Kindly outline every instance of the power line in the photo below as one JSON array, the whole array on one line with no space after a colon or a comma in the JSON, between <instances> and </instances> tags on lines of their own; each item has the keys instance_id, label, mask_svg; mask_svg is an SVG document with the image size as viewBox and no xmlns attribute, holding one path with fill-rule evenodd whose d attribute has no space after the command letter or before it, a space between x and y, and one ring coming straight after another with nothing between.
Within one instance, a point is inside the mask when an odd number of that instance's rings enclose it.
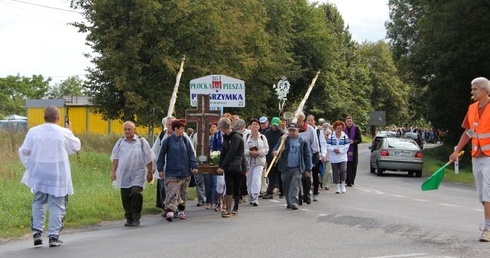
<instances>
[{"instance_id":1,"label":"power line","mask_svg":"<svg viewBox=\"0 0 490 258\"><path fill-rule=\"evenodd\" d=\"M28 2L17 0L9 0L11 1L26 4L32 5L45 8L57 10L62 11L76 13L81 14L83 13L73 10L66 9L55 7L49 6L38 4Z\"/></svg>"}]
</instances>

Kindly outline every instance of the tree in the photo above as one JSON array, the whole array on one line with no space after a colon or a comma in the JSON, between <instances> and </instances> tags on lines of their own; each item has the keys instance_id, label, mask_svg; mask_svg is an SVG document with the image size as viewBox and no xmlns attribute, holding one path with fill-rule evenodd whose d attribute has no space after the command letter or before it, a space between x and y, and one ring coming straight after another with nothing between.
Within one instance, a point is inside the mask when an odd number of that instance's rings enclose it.
<instances>
[{"instance_id":1,"label":"tree","mask_svg":"<svg viewBox=\"0 0 490 258\"><path fill-rule=\"evenodd\" d=\"M90 59L97 66L90 70L86 87L91 94L99 112L106 118L126 120L138 120L138 124L149 125L166 115L170 96L182 55L186 54L188 58L181 84L185 85L190 79L206 75L220 73L243 79L248 79L257 74L268 61L262 56L268 56L267 36L264 31L265 17L264 9L257 0L244 3L228 0L198 1L182 0L167 1L163 4L159 1L125 1L121 0L99 1L78 0L72 2L73 6L83 9L87 22L75 24L81 32L88 32L87 41L97 54ZM181 117L188 106L188 90L184 87L180 87L176 107L177 115ZM258 84L255 91L247 91L247 95L252 101L248 102L253 107L254 100L260 101L265 98Z\"/></svg>"},{"instance_id":2,"label":"tree","mask_svg":"<svg viewBox=\"0 0 490 258\"><path fill-rule=\"evenodd\" d=\"M470 100L470 83L473 78L488 75L490 71L490 60L488 54L490 47L487 43L490 39L490 35L487 31L486 24L490 23L490 18L487 14L490 9L490 4L485 0L465 1L460 0L442 1L430 1L401 0L397 1L390 1L390 9L394 13L404 10L416 15L409 16L397 15L391 18L396 18L388 27L390 37L394 40L391 44L400 54L399 62L405 73L420 90L428 89L424 93L424 99L428 108L427 113L429 120L436 128L448 130L447 144L456 144L462 131L460 126ZM412 25L413 33L404 33L400 26L393 26L402 22L405 20ZM404 45L398 43L408 42Z\"/></svg>"},{"instance_id":3,"label":"tree","mask_svg":"<svg viewBox=\"0 0 490 258\"><path fill-rule=\"evenodd\" d=\"M60 83L50 87L49 88L48 96L56 98L62 98L65 96L79 96L84 94L83 87L83 81L77 76L73 76L69 77Z\"/></svg>"},{"instance_id":4,"label":"tree","mask_svg":"<svg viewBox=\"0 0 490 258\"><path fill-rule=\"evenodd\" d=\"M46 96L51 78L44 79L42 75L34 75L31 77L17 75L15 76L8 76L4 78L0 78L0 115L4 116L7 115L12 114L27 115L27 110L25 104L26 99L40 99Z\"/></svg>"}]
</instances>

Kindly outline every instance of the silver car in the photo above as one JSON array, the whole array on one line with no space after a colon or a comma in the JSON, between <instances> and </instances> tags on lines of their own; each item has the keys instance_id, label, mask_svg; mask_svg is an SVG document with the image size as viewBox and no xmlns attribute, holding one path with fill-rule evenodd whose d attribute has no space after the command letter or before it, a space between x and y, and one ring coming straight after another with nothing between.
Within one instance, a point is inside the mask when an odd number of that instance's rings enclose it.
<instances>
[{"instance_id":1,"label":"silver car","mask_svg":"<svg viewBox=\"0 0 490 258\"><path fill-rule=\"evenodd\" d=\"M371 154L370 161L370 172L375 173L380 177L386 170L397 171L407 171L410 176L416 175L418 177L422 177L423 159L422 151L415 140L403 138L383 138L375 148Z\"/></svg>"}]
</instances>

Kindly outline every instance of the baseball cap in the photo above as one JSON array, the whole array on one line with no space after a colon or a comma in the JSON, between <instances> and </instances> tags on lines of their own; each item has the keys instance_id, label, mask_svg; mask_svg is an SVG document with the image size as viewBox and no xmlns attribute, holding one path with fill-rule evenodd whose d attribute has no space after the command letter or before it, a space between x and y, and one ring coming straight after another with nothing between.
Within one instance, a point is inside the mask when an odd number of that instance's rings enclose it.
<instances>
[{"instance_id":1,"label":"baseball cap","mask_svg":"<svg viewBox=\"0 0 490 258\"><path fill-rule=\"evenodd\" d=\"M288 126L288 130L293 130L298 129L297 124L295 123L290 123Z\"/></svg>"},{"instance_id":2,"label":"baseball cap","mask_svg":"<svg viewBox=\"0 0 490 258\"><path fill-rule=\"evenodd\" d=\"M268 121L267 117L263 116L261 118L260 116L259 123L264 123Z\"/></svg>"},{"instance_id":3,"label":"baseball cap","mask_svg":"<svg viewBox=\"0 0 490 258\"><path fill-rule=\"evenodd\" d=\"M280 124L280 118L278 117L273 117L271 121L271 125L275 126L279 126Z\"/></svg>"}]
</instances>

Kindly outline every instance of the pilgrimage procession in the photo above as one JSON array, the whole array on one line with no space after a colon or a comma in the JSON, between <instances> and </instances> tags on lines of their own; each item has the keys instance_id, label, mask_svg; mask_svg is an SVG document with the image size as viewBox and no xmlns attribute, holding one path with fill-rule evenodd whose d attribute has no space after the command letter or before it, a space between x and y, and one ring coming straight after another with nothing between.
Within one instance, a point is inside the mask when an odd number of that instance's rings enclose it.
<instances>
[{"instance_id":1,"label":"pilgrimage procession","mask_svg":"<svg viewBox=\"0 0 490 258\"><path fill-rule=\"evenodd\" d=\"M54 17L61 12L78 19L69 23L93 52L83 54L91 63L82 76L66 76L66 81L40 75L0 75L0 116L5 117L0 126L0 188L3 196L0 202L0 257L342 257L393 258L490 257L490 109L490 63L487 31L489 4L482 0L468 1L454 0L447 3L379 0L367 1L254 0L246 1L77 0L64 2L66 8L50 5L49 1L5 1L0 1L0 11L39 8ZM341 14L355 10L376 14L375 2L380 2L388 16L383 22L384 40L360 41ZM15 24L18 19L0 18L3 24ZM68 67L72 61L58 61Z\"/></svg>"}]
</instances>

